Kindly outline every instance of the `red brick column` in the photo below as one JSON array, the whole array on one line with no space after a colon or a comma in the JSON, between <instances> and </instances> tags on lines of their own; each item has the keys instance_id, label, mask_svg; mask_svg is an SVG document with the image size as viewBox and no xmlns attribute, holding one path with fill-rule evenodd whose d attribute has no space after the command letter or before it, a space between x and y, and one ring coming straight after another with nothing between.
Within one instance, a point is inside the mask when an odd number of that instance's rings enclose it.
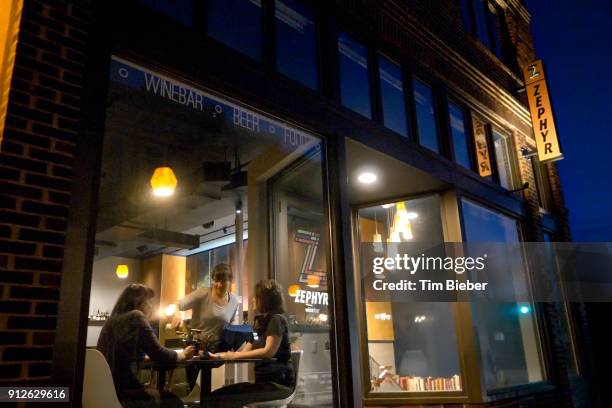
<instances>
[{"instance_id":1,"label":"red brick column","mask_svg":"<svg viewBox=\"0 0 612 408\"><path fill-rule=\"evenodd\" d=\"M86 8L88 2L57 1L49 4L35 0L25 0L18 39L15 62L0 156L0 290L2 297L0 304L0 384L47 384L50 377L65 238L66 222L69 209L72 171L78 122L85 47L90 16Z\"/></svg>"}]
</instances>

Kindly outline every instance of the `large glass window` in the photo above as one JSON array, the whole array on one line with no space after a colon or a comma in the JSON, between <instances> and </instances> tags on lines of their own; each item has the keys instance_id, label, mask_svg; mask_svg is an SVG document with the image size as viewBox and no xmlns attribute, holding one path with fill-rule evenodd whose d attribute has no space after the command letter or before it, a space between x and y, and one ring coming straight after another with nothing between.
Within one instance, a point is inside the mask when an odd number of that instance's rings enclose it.
<instances>
[{"instance_id":1,"label":"large glass window","mask_svg":"<svg viewBox=\"0 0 612 408\"><path fill-rule=\"evenodd\" d=\"M500 27L504 24L500 19L498 10L492 2L488 0L461 0L463 22L466 29L474 34L486 48L490 49L498 58L502 59L503 55Z\"/></svg>"},{"instance_id":2,"label":"large glass window","mask_svg":"<svg viewBox=\"0 0 612 408\"><path fill-rule=\"evenodd\" d=\"M522 302L472 302L473 321L486 388L491 389L533 382L542 380L542 374L539 349L537 339L533 304ZM496 251L497 256L489 256L487 263L489 271L500 271L486 276L489 284L510 294L528 293L528 278L518 244L520 240L517 220L481 206L467 199L461 199L465 235L464 239L468 244L477 243L506 243L508 250Z\"/></svg>"},{"instance_id":3,"label":"large glass window","mask_svg":"<svg viewBox=\"0 0 612 408\"><path fill-rule=\"evenodd\" d=\"M367 48L345 32L339 30L338 35L338 47L340 71L340 89L341 103L348 108L366 117L371 118L371 102L368 67L368 61Z\"/></svg>"},{"instance_id":4,"label":"large glass window","mask_svg":"<svg viewBox=\"0 0 612 408\"><path fill-rule=\"evenodd\" d=\"M293 0L277 0L275 4L276 32L276 47L277 68L279 72L315 90L318 85L316 31L313 12L299 1Z\"/></svg>"},{"instance_id":5,"label":"large glass window","mask_svg":"<svg viewBox=\"0 0 612 408\"><path fill-rule=\"evenodd\" d=\"M494 150L495 150L495 157L500 185L507 189L513 189L513 181L511 161L510 144L509 138L505 136L495 129L493 129L492 134Z\"/></svg>"},{"instance_id":6,"label":"large glass window","mask_svg":"<svg viewBox=\"0 0 612 408\"><path fill-rule=\"evenodd\" d=\"M289 346L293 357L302 352L296 377L296 395L293 402L306 407L332 406L331 342L328 306L331 301L327 265L329 243L323 178L322 139L254 110L114 56L111 63L100 183L87 345L95 348L101 338L100 348L113 370L115 384L122 388L126 374L131 384L149 382L150 378L130 374L132 364L153 348L140 349L135 336L131 345L114 337L114 328L128 332L133 326L123 324L133 315L113 315L112 311L122 292L131 284L143 284L155 292L148 305L127 302L124 306L148 314L148 323L160 344L168 348L183 348L192 336L200 341L201 352L237 348L253 333L255 317L261 312L253 301L256 283L263 279L276 279L284 297ZM246 364L213 368L211 391L225 384L249 380ZM187 370L180 364L167 388L180 398L188 396L191 385ZM228 285L220 285L214 278L216 267L233 272ZM233 306L230 310L219 312L218 304L204 301L214 294ZM223 319L227 325L210 324L209 312ZM192 295L199 299L194 303L185 303L180 300ZM160 360L167 354L148 356ZM194 329L207 334L201 338Z\"/></svg>"},{"instance_id":7,"label":"large glass window","mask_svg":"<svg viewBox=\"0 0 612 408\"><path fill-rule=\"evenodd\" d=\"M369 365L370 391L378 393L393 392L446 392L463 390L453 309L454 303L423 301L399 301L391 299L391 291L385 291L373 296L370 291L374 277L371 267L370 256L382 256L393 257L398 244L403 242L410 243L409 250L403 253L413 252L408 256L417 256L425 251L433 255L432 250L445 252L440 245L444 242L439 197L436 195L368 207L359 209L359 236L362 271L363 297L367 328L367 355Z\"/></svg>"},{"instance_id":8,"label":"large glass window","mask_svg":"<svg viewBox=\"0 0 612 408\"><path fill-rule=\"evenodd\" d=\"M261 0L208 0L207 19L208 35L226 45L256 60L260 60L262 51L262 23Z\"/></svg>"},{"instance_id":9,"label":"large glass window","mask_svg":"<svg viewBox=\"0 0 612 408\"><path fill-rule=\"evenodd\" d=\"M393 130L402 135L407 136L407 122L405 100L401 67L379 53L379 74L381 93L383 117L383 122L386 127Z\"/></svg>"},{"instance_id":10,"label":"large glass window","mask_svg":"<svg viewBox=\"0 0 612 408\"><path fill-rule=\"evenodd\" d=\"M462 108L450 100L448 104L449 113L450 129L454 161L467 168L471 168L470 156L468 144L467 133L465 123L465 114Z\"/></svg>"},{"instance_id":11,"label":"large glass window","mask_svg":"<svg viewBox=\"0 0 612 408\"><path fill-rule=\"evenodd\" d=\"M439 152L439 145L435 111L434 106L434 100L432 88L417 78L414 78L413 83L415 107L416 107L416 117L419 143L432 151Z\"/></svg>"}]
</instances>

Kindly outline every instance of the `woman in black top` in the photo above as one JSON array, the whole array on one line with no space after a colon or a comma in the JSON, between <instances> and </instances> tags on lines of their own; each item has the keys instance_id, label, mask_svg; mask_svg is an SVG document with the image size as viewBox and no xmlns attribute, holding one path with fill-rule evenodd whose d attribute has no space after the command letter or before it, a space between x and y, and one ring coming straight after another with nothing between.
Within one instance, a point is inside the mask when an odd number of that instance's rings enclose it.
<instances>
[{"instance_id":1,"label":"woman in black top","mask_svg":"<svg viewBox=\"0 0 612 408\"><path fill-rule=\"evenodd\" d=\"M285 398L289 396L295 386L295 375L291 359L288 324L287 320L284 315L284 301L280 285L275 280L262 280L255 286L255 298L256 308L260 315L255 319L254 328L257 333L257 340L246 345L243 350L212 354L213 357L224 359L258 358L275 360L262 361L255 364L255 383L240 383L227 386L213 392L206 406L215 407L241 407L245 404L253 402Z\"/></svg>"},{"instance_id":2,"label":"woman in black top","mask_svg":"<svg viewBox=\"0 0 612 408\"><path fill-rule=\"evenodd\" d=\"M145 354L152 360L158 362L173 362L191 358L196 351L192 345L177 353L162 346L153 332L148 320L151 315L153 308L151 301L154 295L153 290L141 284L131 284L123 291L114 307L110 316L102 328L96 348L104 355L110 367L118 397L124 407L183 407L181 401L173 394L165 392L161 396L158 391L145 388L139 381L137 377L137 363L143 360Z\"/></svg>"}]
</instances>

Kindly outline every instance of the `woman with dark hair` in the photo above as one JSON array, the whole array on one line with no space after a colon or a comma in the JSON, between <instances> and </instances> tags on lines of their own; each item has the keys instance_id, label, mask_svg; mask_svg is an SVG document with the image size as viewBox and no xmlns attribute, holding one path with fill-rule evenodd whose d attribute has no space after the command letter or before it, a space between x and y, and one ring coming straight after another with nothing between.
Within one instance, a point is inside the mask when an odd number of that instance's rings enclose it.
<instances>
[{"instance_id":1,"label":"woman with dark hair","mask_svg":"<svg viewBox=\"0 0 612 408\"><path fill-rule=\"evenodd\" d=\"M228 359L255 358L266 359L265 361L257 362L254 367L255 383L238 383L214 391L207 402L207 406L214 407L241 407L247 403L261 401L286 398L290 395L295 385L295 375L291 361L291 354L289 337L288 322L284 314L284 301L281 287L275 280L263 280L258 282L255 288L255 307L259 313L254 322L254 328L258 336L254 343L249 343L240 351L234 351L212 354L213 358Z\"/></svg>"},{"instance_id":2,"label":"woman with dark hair","mask_svg":"<svg viewBox=\"0 0 612 408\"><path fill-rule=\"evenodd\" d=\"M145 354L154 362L173 362L189 359L195 354L195 348L190 346L179 352L164 348L159 342L153 332L148 320L151 316L153 309L151 300L154 296L153 290L141 284L131 284L122 292L113 309L109 318L104 324L99 337L97 348L105 357L110 367L118 397L124 407L183 407L181 400L172 393L166 392L160 394L157 390L147 389L140 383L137 377L137 363L143 360Z\"/></svg>"}]
</instances>

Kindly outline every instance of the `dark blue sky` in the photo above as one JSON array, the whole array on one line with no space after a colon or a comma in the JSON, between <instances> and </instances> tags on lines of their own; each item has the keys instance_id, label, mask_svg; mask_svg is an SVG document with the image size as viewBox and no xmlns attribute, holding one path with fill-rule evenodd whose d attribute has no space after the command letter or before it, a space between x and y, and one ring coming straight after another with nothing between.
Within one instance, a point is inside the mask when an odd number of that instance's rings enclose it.
<instances>
[{"instance_id":1,"label":"dark blue sky","mask_svg":"<svg viewBox=\"0 0 612 408\"><path fill-rule=\"evenodd\" d=\"M556 122L565 156L559 163L567 207L570 211L570 221L574 241L612 241L612 16L612 2L608 0L527 0L527 5L532 15L532 30L538 56L544 61L556 117Z\"/></svg>"}]
</instances>

